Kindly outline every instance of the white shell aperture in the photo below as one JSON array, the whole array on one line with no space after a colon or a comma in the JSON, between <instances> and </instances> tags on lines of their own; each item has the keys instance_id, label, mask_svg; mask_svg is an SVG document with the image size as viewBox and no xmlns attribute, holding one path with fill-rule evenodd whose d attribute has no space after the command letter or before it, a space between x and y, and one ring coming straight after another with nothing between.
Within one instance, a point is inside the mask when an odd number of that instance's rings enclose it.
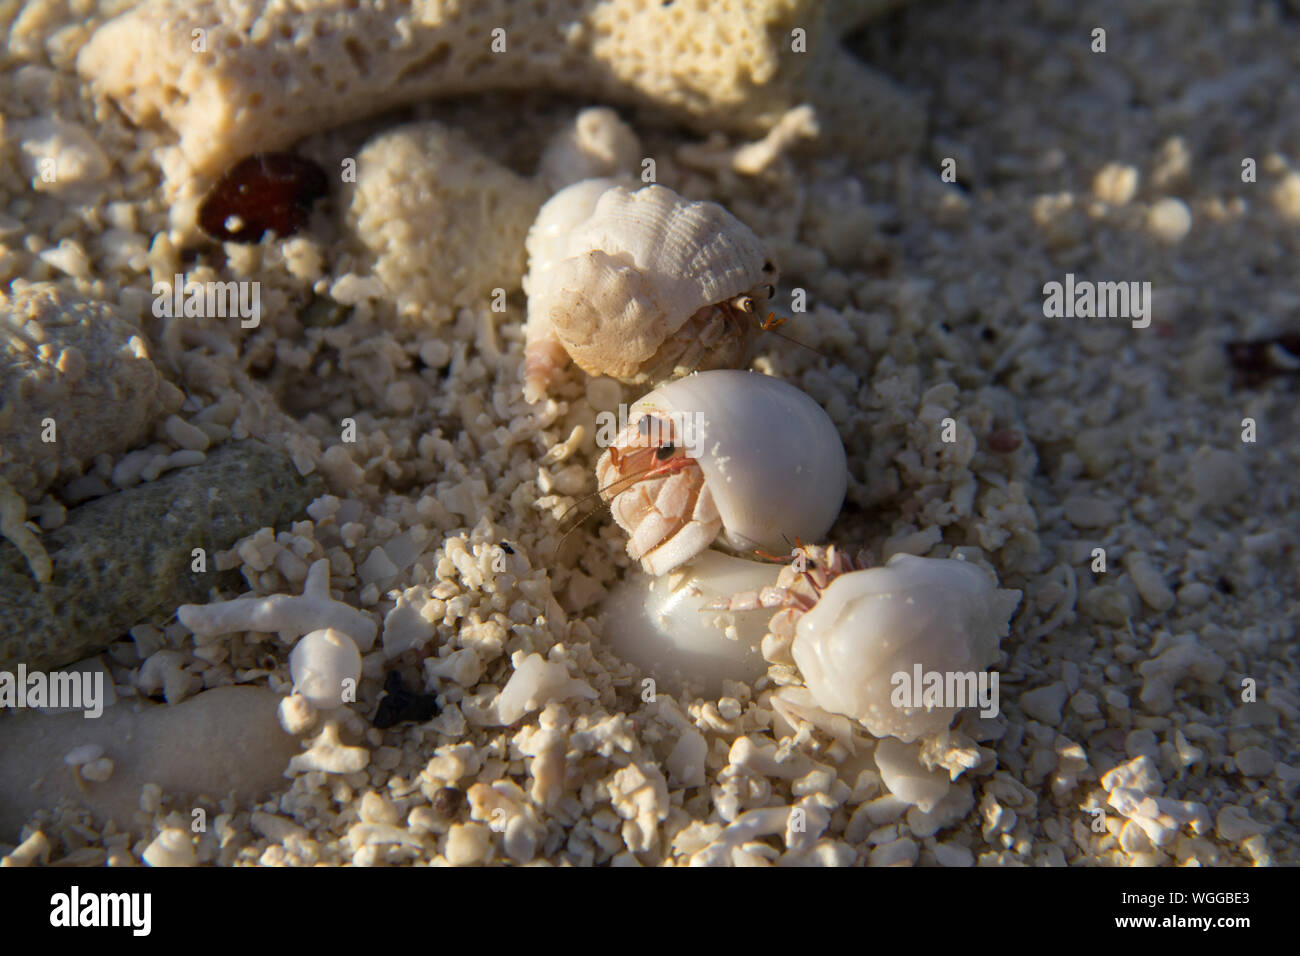
<instances>
[{"instance_id":1,"label":"white shell aperture","mask_svg":"<svg viewBox=\"0 0 1300 956\"><path fill-rule=\"evenodd\" d=\"M581 181L558 192L542 209L529 237L528 313L525 390L531 401L539 397L567 354L589 374L610 376L629 382L660 380L698 368L735 367L747 364L761 308L772 293L777 272L760 240L750 229L716 203L690 201L664 186L652 185L634 190L611 179Z\"/></svg>"},{"instance_id":2,"label":"white shell aperture","mask_svg":"<svg viewBox=\"0 0 1300 956\"><path fill-rule=\"evenodd\" d=\"M847 488L847 463L840 436L826 412L802 391L782 381L753 372L718 370L697 373L661 386L632 405L627 424L596 465L601 488L611 489L611 511L630 536L628 551L651 574L664 574L698 554L717 538L730 549L744 554L760 549L784 556L797 542L822 539L839 513ZM672 445L672 455L654 455Z\"/></svg>"},{"instance_id":3,"label":"white shell aperture","mask_svg":"<svg viewBox=\"0 0 1300 956\"><path fill-rule=\"evenodd\" d=\"M707 550L669 575L652 577L633 571L611 591L602 604L603 638L619 657L637 666L660 687L674 694L686 686L719 692L723 680L754 681L767 670L759 649L769 614L762 609L735 612L706 609L740 590L761 589L775 583L780 567Z\"/></svg>"},{"instance_id":4,"label":"white shell aperture","mask_svg":"<svg viewBox=\"0 0 1300 956\"><path fill-rule=\"evenodd\" d=\"M1022 593L998 588L986 571L958 559L930 559L897 553L885 566L843 574L834 580L813 607L799 619L791 653L816 702L822 709L857 719L876 737L894 736L906 742L949 726L960 706L914 706L923 688L914 686L918 672L925 678L936 672L948 687L963 686L973 698L980 674L997 659L1000 639L1008 633L1008 620ZM972 698L966 705L979 706Z\"/></svg>"}]
</instances>

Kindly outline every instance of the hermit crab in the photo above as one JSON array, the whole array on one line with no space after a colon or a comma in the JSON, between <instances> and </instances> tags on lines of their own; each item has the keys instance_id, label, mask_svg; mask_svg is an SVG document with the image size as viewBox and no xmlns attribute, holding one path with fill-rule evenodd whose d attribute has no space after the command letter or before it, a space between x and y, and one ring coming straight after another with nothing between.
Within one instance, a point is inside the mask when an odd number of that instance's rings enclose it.
<instances>
[{"instance_id":1,"label":"hermit crab","mask_svg":"<svg viewBox=\"0 0 1300 956\"><path fill-rule=\"evenodd\" d=\"M666 574L718 541L731 550L746 553L761 549L784 553L798 540L815 540L826 534L839 512L847 487L847 463L840 436L826 412L802 391L782 381L753 372L712 369L664 384L632 405L625 424L596 464L599 488L618 524L630 535L627 551L651 575Z\"/></svg>"},{"instance_id":2,"label":"hermit crab","mask_svg":"<svg viewBox=\"0 0 1300 956\"><path fill-rule=\"evenodd\" d=\"M782 570L774 586L759 586L708 605L713 610L739 611L776 607L761 648L766 659L775 664L793 662L819 708L856 719L876 737L892 736L907 742L949 726L960 707L942 693L931 699L910 689L919 681L933 685L933 674L945 689L960 680L968 688L997 658L1000 639L1008 633L1008 619L1022 596L1020 591L999 589L993 576L970 562L954 558L934 559L896 553L884 566L867 568L865 557L852 558L835 547L797 547L794 561ZM768 572L759 566L753 572L760 582Z\"/></svg>"},{"instance_id":3,"label":"hermit crab","mask_svg":"<svg viewBox=\"0 0 1300 956\"><path fill-rule=\"evenodd\" d=\"M610 376L629 383L659 382L697 370L744 367L749 361L756 331L775 323L772 316L762 320L763 305L774 295L777 270L755 233L716 203L692 201L659 184L633 190L634 180L603 178L582 180L557 192L542 208L528 236L529 271L524 283L529 302L525 334L524 392L527 400L535 403L570 356L588 374Z\"/></svg>"}]
</instances>

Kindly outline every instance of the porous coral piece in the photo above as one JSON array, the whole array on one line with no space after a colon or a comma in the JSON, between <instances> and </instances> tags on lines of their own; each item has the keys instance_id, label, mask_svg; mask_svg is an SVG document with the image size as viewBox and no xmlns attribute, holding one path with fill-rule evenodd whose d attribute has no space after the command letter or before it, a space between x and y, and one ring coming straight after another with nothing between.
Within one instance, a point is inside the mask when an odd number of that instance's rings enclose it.
<instances>
[{"instance_id":1,"label":"porous coral piece","mask_svg":"<svg viewBox=\"0 0 1300 956\"><path fill-rule=\"evenodd\" d=\"M30 503L60 476L78 475L97 454L123 452L145 438L155 420L180 408L181 392L163 380L150 358L143 334L118 306L85 299L53 284L40 283L14 287L8 294L0 293L0 476Z\"/></svg>"},{"instance_id":2,"label":"porous coral piece","mask_svg":"<svg viewBox=\"0 0 1300 956\"><path fill-rule=\"evenodd\" d=\"M792 106L811 101L831 144L865 158L889 155L918 143L924 122L914 102L840 48L838 34L860 20L860 11L837 10L831 19L815 0L787 0L665 5L656 0L558 0L540 5L499 0L469 6L437 0L380 6L341 0L205 0L149 0L100 27L78 55L77 67L139 124L160 118L179 133L181 158L167 173L173 179L187 167L210 176L241 155L285 146L307 133L430 97L541 86L598 99L656 107L701 129L721 127L751 134L763 132Z\"/></svg>"},{"instance_id":3,"label":"porous coral piece","mask_svg":"<svg viewBox=\"0 0 1300 956\"><path fill-rule=\"evenodd\" d=\"M523 242L545 196L542 187L522 178L474 149L465 136L432 122L407 125L388 131L367 143L358 156L356 184L344 184L348 220L362 244L375 258L374 271L393 293L399 312L425 312L434 304L487 307L494 288L518 289L525 266Z\"/></svg>"}]
</instances>

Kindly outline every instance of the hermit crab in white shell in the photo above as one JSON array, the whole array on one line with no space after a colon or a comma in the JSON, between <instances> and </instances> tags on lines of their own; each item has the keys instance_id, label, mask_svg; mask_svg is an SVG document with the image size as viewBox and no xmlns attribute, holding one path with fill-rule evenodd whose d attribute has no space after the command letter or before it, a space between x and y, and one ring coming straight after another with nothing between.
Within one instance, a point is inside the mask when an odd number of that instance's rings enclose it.
<instances>
[{"instance_id":1,"label":"hermit crab in white shell","mask_svg":"<svg viewBox=\"0 0 1300 956\"><path fill-rule=\"evenodd\" d=\"M537 402L569 357L590 375L609 376L628 383L658 382L697 370L744 367L749 361L756 332L780 323L771 314L764 322L761 309L774 294L777 271L757 235L717 203L690 201L660 184L633 190L633 179L585 179L559 191L543 206L527 238L529 269L524 284L528 299L525 345L524 390L527 401Z\"/></svg>"},{"instance_id":2,"label":"hermit crab in white shell","mask_svg":"<svg viewBox=\"0 0 1300 956\"><path fill-rule=\"evenodd\" d=\"M768 572L758 566L752 571L759 586L707 606L715 610L742 611L764 607L778 609L761 644L764 658L775 664L794 663L818 708L855 719L876 737L894 736L906 743L949 726L960 707L929 704L899 690L915 686L914 676L937 674L947 685L950 674L969 687L997 658L1000 639L1008 633L1010 615L1021 600L1021 591L998 589L995 577L972 563L954 558L934 559L896 553L883 567L866 568L864 558L852 559L834 547L799 547L796 561L782 570L774 586L766 585Z\"/></svg>"},{"instance_id":3,"label":"hermit crab in white shell","mask_svg":"<svg viewBox=\"0 0 1300 956\"><path fill-rule=\"evenodd\" d=\"M847 489L847 460L838 432L826 412L802 391L780 380L753 372L713 369L662 385L632 405L626 424L597 463L598 486L616 521L630 535L627 551L651 575L666 574L718 541L734 551L751 552L762 549L784 554L797 541L824 537L839 513Z\"/></svg>"}]
</instances>

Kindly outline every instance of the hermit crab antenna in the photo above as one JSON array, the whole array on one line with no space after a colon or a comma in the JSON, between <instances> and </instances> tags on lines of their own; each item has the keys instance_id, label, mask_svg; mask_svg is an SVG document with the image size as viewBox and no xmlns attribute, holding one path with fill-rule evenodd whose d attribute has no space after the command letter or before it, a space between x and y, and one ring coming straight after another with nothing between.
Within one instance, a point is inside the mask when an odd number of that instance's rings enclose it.
<instances>
[{"instance_id":1,"label":"hermit crab antenna","mask_svg":"<svg viewBox=\"0 0 1300 956\"><path fill-rule=\"evenodd\" d=\"M653 465L648 468L621 477L579 499L562 513L559 519L559 527L564 530L556 547L557 551L567 537L593 516L605 509L602 507L593 509L581 515L565 529L566 519L577 509L593 498L599 497L614 489L619 493L637 480L655 471L658 465Z\"/></svg>"},{"instance_id":2,"label":"hermit crab antenna","mask_svg":"<svg viewBox=\"0 0 1300 956\"><path fill-rule=\"evenodd\" d=\"M760 331L769 332L784 340L813 352L830 361L830 356L817 349L782 333L774 331L788 321L788 317L779 317L775 312L771 312L767 318L759 323Z\"/></svg>"}]
</instances>

